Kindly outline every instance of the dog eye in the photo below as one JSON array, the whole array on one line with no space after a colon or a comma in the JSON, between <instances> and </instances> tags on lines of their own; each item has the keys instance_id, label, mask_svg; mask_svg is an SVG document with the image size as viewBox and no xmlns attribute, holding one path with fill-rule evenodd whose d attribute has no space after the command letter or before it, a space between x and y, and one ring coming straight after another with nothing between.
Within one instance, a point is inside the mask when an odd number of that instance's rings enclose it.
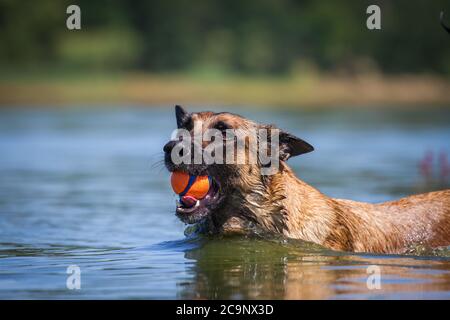
<instances>
[{"instance_id":1,"label":"dog eye","mask_svg":"<svg viewBox=\"0 0 450 320\"><path fill-rule=\"evenodd\" d=\"M214 128L223 132L231 127L229 126L225 123L226 122L220 121L218 122L214 125Z\"/></svg>"}]
</instances>

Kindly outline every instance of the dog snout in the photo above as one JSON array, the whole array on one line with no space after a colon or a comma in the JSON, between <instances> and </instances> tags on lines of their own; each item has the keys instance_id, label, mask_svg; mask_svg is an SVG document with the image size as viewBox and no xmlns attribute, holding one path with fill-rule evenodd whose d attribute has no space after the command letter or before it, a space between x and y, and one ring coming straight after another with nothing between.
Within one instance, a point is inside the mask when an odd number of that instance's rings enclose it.
<instances>
[{"instance_id":1,"label":"dog snout","mask_svg":"<svg viewBox=\"0 0 450 320\"><path fill-rule=\"evenodd\" d=\"M172 140L170 141L164 145L163 150L166 153L171 153L172 149L174 148L177 143L177 141Z\"/></svg>"}]
</instances>

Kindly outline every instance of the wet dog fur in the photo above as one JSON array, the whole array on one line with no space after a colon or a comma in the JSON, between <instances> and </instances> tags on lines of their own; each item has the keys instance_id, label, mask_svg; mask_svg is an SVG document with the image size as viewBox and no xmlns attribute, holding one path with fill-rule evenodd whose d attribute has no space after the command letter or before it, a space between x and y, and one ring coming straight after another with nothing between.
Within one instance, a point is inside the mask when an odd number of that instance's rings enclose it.
<instances>
[{"instance_id":1,"label":"wet dog fur","mask_svg":"<svg viewBox=\"0 0 450 320\"><path fill-rule=\"evenodd\" d=\"M178 214L179 218L186 223L202 223L207 232L215 234L246 234L250 232L265 232L315 243L334 250L357 252L388 253L405 253L411 246L420 245L431 248L450 245L450 189L411 196L399 200L376 204L366 203L328 197L295 176L293 171L285 162L291 157L312 151L313 147L306 142L284 131L280 131L280 142L279 171L273 175L261 175L261 164L226 164L174 165L169 156L175 142L170 140L164 148L165 154L165 164L169 171L182 170L197 175L208 174L217 182L219 196L217 201L209 206L199 216ZM276 128L271 125L260 124L235 114L206 112L190 113L176 105L177 127L191 130L195 122L201 122L203 130L214 128L221 130L232 129Z\"/></svg>"}]
</instances>

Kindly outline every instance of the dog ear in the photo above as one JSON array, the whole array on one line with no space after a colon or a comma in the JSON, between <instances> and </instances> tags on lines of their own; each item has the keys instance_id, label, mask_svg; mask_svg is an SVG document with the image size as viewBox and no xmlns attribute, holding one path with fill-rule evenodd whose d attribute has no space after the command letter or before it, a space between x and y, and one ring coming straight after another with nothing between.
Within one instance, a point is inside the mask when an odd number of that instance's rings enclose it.
<instances>
[{"instance_id":1,"label":"dog ear","mask_svg":"<svg viewBox=\"0 0 450 320\"><path fill-rule=\"evenodd\" d=\"M177 126L179 129L184 127L186 125L190 118L190 114L181 107L182 106L176 105L175 108L175 113L177 122Z\"/></svg>"},{"instance_id":2,"label":"dog ear","mask_svg":"<svg viewBox=\"0 0 450 320\"><path fill-rule=\"evenodd\" d=\"M297 156L306 153L312 152L314 149L314 147L305 141L295 136L283 131L280 131L279 142L280 148L279 153L280 151L280 160L287 161L291 157Z\"/></svg>"}]
</instances>

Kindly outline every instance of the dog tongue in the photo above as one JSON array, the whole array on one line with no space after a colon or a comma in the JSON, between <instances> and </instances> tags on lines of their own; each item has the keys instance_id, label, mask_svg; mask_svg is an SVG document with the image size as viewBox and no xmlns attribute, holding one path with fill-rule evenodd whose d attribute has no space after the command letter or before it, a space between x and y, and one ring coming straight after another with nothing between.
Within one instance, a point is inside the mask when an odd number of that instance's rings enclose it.
<instances>
[{"instance_id":1,"label":"dog tongue","mask_svg":"<svg viewBox=\"0 0 450 320\"><path fill-rule=\"evenodd\" d=\"M181 198L181 202L187 207L192 207L196 204L197 200L197 199L191 196L182 196Z\"/></svg>"}]
</instances>

